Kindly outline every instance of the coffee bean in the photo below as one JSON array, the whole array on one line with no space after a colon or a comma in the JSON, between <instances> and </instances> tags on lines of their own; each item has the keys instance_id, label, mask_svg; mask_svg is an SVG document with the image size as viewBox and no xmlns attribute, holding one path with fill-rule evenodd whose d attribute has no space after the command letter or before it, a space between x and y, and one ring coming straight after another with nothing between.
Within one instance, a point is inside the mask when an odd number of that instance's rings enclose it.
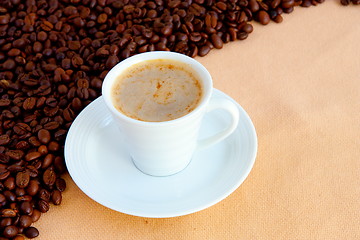
<instances>
[{"instance_id":1,"label":"coffee bean","mask_svg":"<svg viewBox=\"0 0 360 240\"><path fill-rule=\"evenodd\" d=\"M51 199L53 204L56 205L60 205L62 200L62 196L61 191L57 190L54 190L52 193Z\"/></svg>"},{"instance_id":2,"label":"coffee bean","mask_svg":"<svg viewBox=\"0 0 360 240\"><path fill-rule=\"evenodd\" d=\"M246 24L242 27L242 31L246 32L247 33L251 33L253 30L253 26L250 24Z\"/></svg>"},{"instance_id":3,"label":"coffee bean","mask_svg":"<svg viewBox=\"0 0 360 240\"><path fill-rule=\"evenodd\" d=\"M10 142L10 138L9 135L3 134L5 135L0 135L0 145L6 145ZM3 157L0 156L0 162L5 161L4 159L3 161ZM4 158L5 158L5 154L1 154L4 155ZM8 162L7 160L6 162Z\"/></svg>"},{"instance_id":4,"label":"coffee bean","mask_svg":"<svg viewBox=\"0 0 360 240\"><path fill-rule=\"evenodd\" d=\"M5 107L10 105L11 103L12 102L8 99L0 99L0 107Z\"/></svg>"},{"instance_id":5,"label":"coffee bean","mask_svg":"<svg viewBox=\"0 0 360 240\"><path fill-rule=\"evenodd\" d=\"M59 123L55 121L50 121L52 122L49 122L45 124L43 125L45 126L43 126L45 130L54 130L58 128L59 128L60 124Z\"/></svg>"},{"instance_id":6,"label":"coffee bean","mask_svg":"<svg viewBox=\"0 0 360 240\"><path fill-rule=\"evenodd\" d=\"M5 228L3 232L3 236L7 238L11 238L15 237L18 233L18 228L15 226L9 226L5 227Z\"/></svg>"},{"instance_id":7,"label":"coffee bean","mask_svg":"<svg viewBox=\"0 0 360 240\"><path fill-rule=\"evenodd\" d=\"M0 203L2 203L6 201L6 199L4 195L0 193ZM57 184L56 185L57 189L60 189L58 188L58 184L56 181Z\"/></svg>"},{"instance_id":8,"label":"coffee bean","mask_svg":"<svg viewBox=\"0 0 360 240\"><path fill-rule=\"evenodd\" d=\"M23 106L24 110L28 111L33 109L34 108L36 104L36 100L38 100L34 97L30 97L24 100L26 101L23 102Z\"/></svg>"},{"instance_id":9,"label":"coffee bean","mask_svg":"<svg viewBox=\"0 0 360 240\"><path fill-rule=\"evenodd\" d=\"M54 160L54 164L55 170L59 173L63 173L67 170L66 169L65 163L63 158L59 156L56 156Z\"/></svg>"},{"instance_id":10,"label":"coffee bean","mask_svg":"<svg viewBox=\"0 0 360 240\"><path fill-rule=\"evenodd\" d=\"M13 59L9 59L5 61L2 65L2 67L6 70L11 70L15 68L16 67L16 63Z\"/></svg>"},{"instance_id":11,"label":"coffee bean","mask_svg":"<svg viewBox=\"0 0 360 240\"><path fill-rule=\"evenodd\" d=\"M37 204L37 206L38 210L42 213L44 213L48 211L49 211L50 207L49 202L44 200L39 200Z\"/></svg>"},{"instance_id":12,"label":"coffee bean","mask_svg":"<svg viewBox=\"0 0 360 240\"><path fill-rule=\"evenodd\" d=\"M10 160L9 156L8 156L5 154L4 153L6 149L4 146L0 146L0 165L3 165L3 168L7 168L6 167L5 163L8 163Z\"/></svg>"},{"instance_id":13,"label":"coffee bean","mask_svg":"<svg viewBox=\"0 0 360 240\"><path fill-rule=\"evenodd\" d=\"M261 24L266 25L270 22L270 18L267 12L263 10L259 11L258 15L258 19Z\"/></svg>"},{"instance_id":14,"label":"coffee bean","mask_svg":"<svg viewBox=\"0 0 360 240\"><path fill-rule=\"evenodd\" d=\"M14 163L16 164L13 164L7 167L7 170L10 172L18 172L23 170L24 168L23 166L19 165L17 164L19 163ZM0 172L1 174L1 170Z\"/></svg>"},{"instance_id":15,"label":"coffee bean","mask_svg":"<svg viewBox=\"0 0 360 240\"><path fill-rule=\"evenodd\" d=\"M19 197L24 197L26 193L26 190L23 188L16 187L15 191L15 195L16 194L18 198L16 199L19 199ZM26 201L31 201L29 200L28 200Z\"/></svg>"},{"instance_id":16,"label":"coffee bean","mask_svg":"<svg viewBox=\"0 0 360 240\"><path fill-rule=\"evenodd\" d=\"M66 188L66 183L64 179L60 178L57 179L55 185L56 183L56 189L57 189L61 192L63 192Z\"/></svg>"},{"instance_id":17,"label":"coffee bean","mask_svg":"<svg viewBox=\"0 0 360 240\"><path fill-rule=\"evenodd\" d=\"M34 222L38 221L41 216L41 212L39 210L35 209L34 209L32 214L29 216L32 218L32 222Z\"/></svg>"},{"instance_id":18,"label":"coffee bean","mask_svg":"<svg viewBox=\"0 0 360 240\"><path fill-rule=\"evenodd\" d=\"M39 145L38 151L42 156L47 154L48 152L47 146L45 145L41 145L40 147Z\"/></svg>"},{"instance_id":19,"label":"coffee bean","mask_svg":"<svg viewBox=\"0 0 360 240\"><path fill-rule=\"evenodd\" d=\"M19 221L19 225L20 227L25 228L30 227L30 226L32 223L33 222L31 217L27 215L21 215Z\"/></svg>"},{"instance_id":20,"label":"coffee bean","mask_svg":"<svg viewBox=\"0 0 360 240\"><path fill-rule=\"evenodd\" d=\"M18 172L16 176L16 185L21 188L24 188L28 186L30 180L30 176L28 172Z\"/></svg>"},{"instance_id":21,"label":"coffee bean","mask_svg":"<svg viewBox=\"0 0 360 240\"><path fill-rule=\"evenodd\" d=\"M25 229L24 228L24 233L26 237L31 239L37 237L39 235L39 231L34 227L30 227Z\"/></svg>"},{"instance_id":22,"label":"coffee bean","mask_svg":"<svg viewBox=\"0 0 360 240\"><path fill-rule=\"evenodd\" d=\"M284 13L291 13L294 9L294 7L289 7L291 8L283 8Z\"/></svg>"},{"instance_id":23,"label":"coffee bean","mask_svg":"<svg viewBox=\"0 0 360 240\"><path fill-rule=\"evenodd\" d=\"M108 17L105 13L103 13L99 15L97 19L97 22L100 24L102 24L106 22Z\"/></svg>"},{"instance_id":24,"label":"coffee bean","mask_svg":"<svg viewBox=\"0 0 360 240\"><path fill-rule=\"evenodd\" d=\"M237 38L240 40L244 40L248 37L248 33L244 32L238 32L237 34Z\"/></svg>"},{"instance_id":25,"label":"coffee bean","mask_svg":"<svg viewBox=\"0 0 360 240\"><path fill-rule=\"evenodd\" d=\"M3 185L4 183L5 188L7 188L9 190L14 190L16 185L15 184L15 178L13 177L9 177L4 181Z\"/></svg>"},{"instance_id":26,"label":"coffee bean","mask_svg":"<svg viewBox=\"0 0 360 240\"><path fill-rule=\"evenodd\" d=\"M37 152L31 152L25 155L25 160L28 161L32 161L38 159L40 156L41 158L41 153Z\"/></svg>"},{"instance_id":27,"label":"coffee bean","mask_svg":"<svg viewBox=\"0 0 360 240\"><path fill-rule=\"evenodd\" d=\"M25 240L25 239L22 235L18 235L12 240ZM19 230L19 232L20 232L20 231Z\"/></svg>"},{"instance_id":28,"label":"coffee bean","mask_svg":"<svg viewBox=\"0 0 360 240\"><path fill-rule=\"evenodd\" d=\"M33 136L28 139L28 140L31 145L35 147L39 147L41 144L41 143L38 139L37 137Z\"/></svg>"},{"instance_id":29,"label":"coffee bean","mask_svg":"<svg viewBox=\"0 0 360 240\"><path fill-rule=\"evenodd\" d=\"M222 37L218 37L220 36L218 35L214 33L214 34L211 35L211 41L215 48L220 49L223 47L223 42L221 38Z\"/></svg>"},{"instance_id":30,"label":"coffee bean","mask_svg":"<svg viewBox=\"0 0 360 240\"><path fill-rule=\"evenodd\" d=\"M12 218L16 216L16 211L12 209L2 209L1 212L1 217L8 218Z\"/></svg>"},{"instance_id":31,"label":"coffee bean","mask_svg":"<svg viewBox=\"0 0 360 240\"><path fill-rule=\"evenodd\" d=\"M199 50L198 55L200 56L204 56L208 54L211 49L210 48L208 45L206 45L202 46Z\"/></svg>"},{"instance_id":32,"label":"coffee bean","mask_svg":"<svg viewBox=\"0 0 360 240\"><path fill-rule=\"evenodd\" d=\"M30 177L34 177L33 178L37 177L39 172L38 171L36 167L31 165L28 165L26 168L27 172L29 173Z\"/></svg>"},{"instance_id":33,"label":"coffee bean","mask_svg":"<svg viewBox=\"0 0 360 240\"><path fill-rule=\"evenodd\" d=\"M34 196L38 193L39 189L39 182L36 180L30 180L28 185L26 189L26 193L30 195L30 196Z\"/></svg>"},{"instance_id":34,"label":"coffee bean","mask_svg":"<svg viewBox=\"0 0 360 240\"><path fill-rule=\"evenodd\" d=\"M12 223L12 218L8 217L2 217L2 219L0 221L0 228L4 228L11 225Z\"/></svg>"},{"instance_id":35,"label":"coffee bean","mask_svg":"<svg viewBox=\"0 0 360 240\"><path fill-rule=\"evenodd\" d=\"M16 201L16 194L8 190L7 190L3 192L4 196L6 197L7 201L14 202Z\"/></svg>"},{"instance_id":36,"label":"coffee bean","mask_svg":"<svg viewBox=\"0 0 360 240\"><path fill-rule=\"evenodd\" d=\"M0 24L5 25L9 23L10 19L10 15L8 14L4 14L6 15L0 15Z\"/></svg>"},{"instance_id":37,"label":"coffee bean","mask_svg":"<svg viewBox=\"0 0 360 240\"><path fill-rule=\"evenodd\" d=\"M60 150L60 145L59 143L55 141L51 141L48 146L49 151L54 152L55 152Z\"/></svg>"},{"instance_id":38,"label":"coffee bean","mask_svg":"<svg viewBox=\"0 0 360 240\"><path fill-rule=\"evenodd\" d=\"M20 209L21 213L28 215L31 215L33 212L33 206L29 201L25 201L21 203L20 206L19 211Z\"/></svg>"},{"instance_id":39,"label":"coffee bean","mask_svg":"<svg viewBox=\"0 0 360 240\"><path fill-rule=\"evenodd\" d=\"M260 7L259 6L258 2L255 0L250 0L249 3L249 7L251 11L252 12L254 13L258 11ZM275 0L280 2L282 0Z\"/></svg>"},{"instance_id":40,"label":"coffee bean","mask_svg":"<svg viewBox=\"0 0 360 240\"><path fill-rule=\"evenodd\" d=\"M48 168L48 170L47 168L43 174L43 181L46 185L51 186L55 183L56 179L56 173L52 170Z\"/></svg>"},{"instance_id":41,"label":"coffee bean","mask_svg":"<svg viewBox=\"0 0 360 240\"><path fill-rule=\"evenodd\" d=\"M8 150L5 154L11 158L9 159L17 160L17 161L21 159L24 155L24 152L21 150Z\"/></svg>"},{"instance_id":42,"label":"coffee bean","mask_svg":"<svg viewBox=\"0 0 360 240\"><path fill-rule=\"evenodd\" d=\"M49 142L51 138L50 132L49 131L45 129L41 129L40 131L39 129L38 135L37 133L38 138L41 143L45 144L49 143Z\"/></svg>"},{"instance_id":43,"label":"coffee bean","mask_svg":"<svg viewBox=\"0 0 360 240\"><path fill-rule=\"evenodd\" d=\"M294 6L295 2L294 0L283 0L281 4L282 8L286 9L291 8Z\"/></svg>"}]
</instances>

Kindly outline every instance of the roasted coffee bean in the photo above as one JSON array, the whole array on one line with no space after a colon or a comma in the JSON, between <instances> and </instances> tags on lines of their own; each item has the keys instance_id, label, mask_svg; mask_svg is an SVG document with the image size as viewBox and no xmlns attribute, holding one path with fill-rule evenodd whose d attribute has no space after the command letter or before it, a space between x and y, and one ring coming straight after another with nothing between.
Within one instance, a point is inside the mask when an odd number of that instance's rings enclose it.
<instances>
[{"instance_id":1,"label":"roasted coffee bean","mask_svg":"<svg viewBox=\"0 0 360 240\"><path fill-rule=\"evenodd\" d=\"M49 211L50 207L49 202L44 200L39 200L37 204L37 207L40 212L45 213L45 212Z\"/></svg>"},{"instance_id":2,"label":"roasted coffee bean","mask_svg":"<svg viewBox=\"0 0 360 240\"><path fill-rule=\"evenodd\" d=\"M7 167L7 169L8 171L13 172L18 172L23 170L25 168L22 166L17 164L13 164Z\"/></svg>"},{"instance_id":3,"label":"roasted coffee bean","mask_svg":"<svg viewBox=\"0 0 360 240\"><path fill-rule=\"evenodd\" d=\"M51 141L48 145L48 147L49 151L54 152L59 151L60 149L60 145L59 143L55 141Z\"/></svg>"},{"instance_id":4,"label":"roasted coffee bean","mask_svg":"<svg viewBox=\"0 0 360 240\"><path fill-rule=\"evenodd\" d=\"M270 22L270 17L268 13L266 11L262 10L258 12L258 20L261 24L266 25Z\"/></svg>"},{"instance_id":5,"label":"roasted coffee bean","mask_svg":"<svg viewBox=\"0 0 360 240\"><path fill-rule=\"evenodd\" d=\"M28 186L30 180L30 176L28 172L18 172L16 176L16 185L21 188L24 188Z\"/></svg>"},{"instance_id":6,"label":"roasted coffee bean","mask_svg":"<svg viewBox=\"0 0 360 240\"><path fill-rule=\"evenodd\" d=\"M51 139L51 135L49 131L45 129L41 129L40 131L39 129L38 135L37 133L38 138L41 143L45 144L49 143L50 139Z\"/></svg>"},{"instance_id":7,"label":"roasted coffee bean","mask_svg":"<svg viewBox=\"0 0 360 240\"><path fill-rule=\"evenodd\" d=\"M13 237L13 240L25 240L24 236L21 235L17 235L14 239ZM20 234L20 229L19 232ZM22 233L22 232L21 231L21 233Z\"/></svg>"},{"instance_id":8,"label":"roasted coffee bean","mask_svg":"<svg viewBox=\"0 0 360 240\"><path fill-rule=\"evenodd\" d=\"M16 63L13 59L9 59L5 61L2 65L2 67L6 70L11 70L15 68L16 67Z\"/></svg>"},{"instance_id":9,"label":"roasted coffee bean","mask_svg":"<svg viewBox=\"0 0 360 240\"><path fill-rule=\"evenodd\" d=\"M19 227L25 228L30 227L30 226L32 223L33 222L31 217L27 215L22 215L21 217L20 215L19 223Z\"/></svg>"},{"instance_id":10,"label":"roasted coffee bean","mask_svg":"<svg viewBox=\"0 0 360 240\"><path fill-rule=\"evenodd\" d=\"M8 190L7 190L3 192L4 196L6 197L7 201L14 202L16 201L16 194Z\"/></svg>"},{"instance_id":11,"label":"roasted coffee bean","mask_svg":"<svg viewBox=\"0 0 360 240\"><path fill-rule=\"evenodd\" d=\"M25 195L26 193L25 189L23 188L16 187L15 192L15 194L19 197L21 197Z\"/></svg>"},{"instance_id":12,"label":"roasted coffee bean","mask_svg":"<svg viewBox=\"0 0 360 240\"><path fill-rule=\"evenodd\" d=\"M55 185L56 183L56 189L57 189L61 192L63 192L66 188L66 183L64 179L60 178L57 179Z\"/></svg>"},{"instance_id":13,"label":"roasted coffee bean","mask_svg":"<svg viewBox=\"0 0 360 240\"><path fill-rule=\"evenodd\" d=\"M250 24L246 24L241 28L242 30L243 31L247 33L251 33L253 30L253 26Z\"/></svg>"},{"instance_id":14,"label":"roasted coffee bean","mask_svg":"<svg viewBox=\"0 0 360 240\"><path fill-rule=\"evenodd\" d=\"M7 188L9 190L14 190L16 186L15 183L15 178L13 177L8 177L3 183L6 189Z\"/></svg>"},{"instance_id":15,"label":"roasted coffee bean","mask_svg":"<svg viewBox=\"0 0 360 240\"><path fill-rule=\"evenodd\" d=\"M29 166L26 166L26 171L29 173L30 177L37 177L39 172L38 171L36 167L31 165L27 165Z\"/></svg>"},{"instance_id":16,"label":"roasted coffee bean","mask_svg":"<svg viewBox=\"0 0 360 240\"><path fill-rule=\"evenodd\" d=\"M21 213L28 215L31 215L33 212L33 208L32 204L28 201L25 201L21 203L20 206L19 211L20 209Z\"/></svg>"},{"instance_id":17,"label":"roasted coffee bean","mask_svg":"<svg viewBox=\"0 0 360 240\"><path fill-rule=\"evenodd\" d=\"M65 163L63 158L59 156L56 156L54 160L54 164L55 170L59 173L63 173L67 170L66 169Z\"/></svg>"},{"instance_id":18,"label":"roasted coffee bean","mask_svg":"<svg viewBox=\"0 0 360 240\"><path fill-rule=\"evenodd\" d=\"M0 15L0 24L5 25L9 23L10 19L10 15L8 14L4 14L6 15Z\"/></svg>"},{"instance_id":19,"label":"roasted coffee bean","mask_svg":"<svg viewBox=\"0 0 360 240\"><path fill-rule=\"evenodd\" d=\"M277 15L274 20L276 23L280 23L284 20L283 19L281 15Z\"/></svg>"},{"instance_id":20,"label":"roasted coffee bean","mask_svg":"<svg viewBox=\"0 0 360 240\"><path fill-rule=\"evenodd\" d=\"M18 228L15 226L7 226L3 231L3 236L7 238L14 238L18 233Z\"/></svg>"},{"instance_id":21,"label":"roasted coffee bean","mask_svg":"<svg viewBox=\"0 0 360 240\"><path fill-rule=\"evenodd\" d=\"M1 212L1 217L7 218L9 218L7 217L12 218L16 216L16 211L12 209L2 209Z\"/></svg>"},{"instance_id":22,"label":"roasted coffee bean","mask_svg":"<svg viewBox=\"0 0 360 240\"><path fill-rule=\"evenodd\" d=\"M53 130L57 129L60 125L59 123L55 121L50 121L52 122L49 122L45 124L43 125L45 126L43 126L45 130Z\"/></svg>"},{"instance_id":23,"label":"roasted coffee bean","mask_svg":"<svg viewBox=\"0 0 360 240\"><path fill-rule=\"evenodd\" d=\"M283 9L293 8L292 7L294 6L295 2L294 0L282 0L282 1L281 5Z\"/></svg>"},{"instance_id":24,"label":"roasted coffee bean","mask_svg":"<svg viewBox=\"0 0 360 240\"><path fill-rule=\"evenodd\" d=\"M55 158L56 157L52 154L47 154L43 160L42 164L42 168L45 169L49 167L53 162Z\"/></svg>"},{"instance_id":25,"label":"roasted coffee bean","mask_svg":"<svg viewBox=\"0 0 360 240\"><path fill-rule=\"evenodd\" d=\"M248 37L248 33L244 32L238 32L237 34L237 38L240 40L244 40Z\"/></svg>"},{"instance_id":26,"label":"roasted coffee bean","mask_svg":"<svg viewBox=\"0 0 360 240\"><path fill-rule=\"evenodd\" d=\"M204 56L208 54L211 49L210 48L208 45L206 45L202 46L199 50L198 55L200 56Z\"/></svg>"},{"instance_id":27,"label":"roasted coffee bean","mask_svg":"<svg viewBox=\"0 0 360 240\"><path fill-rule=\"evenodd\" d=\"M24 228L24 233L26 237L31 239L37 237L39 235L39 231L34 227L30 227L25 229Z\"/></svg>"},{"instance_id":28,"label":"roasted coffee bean","mask_svg":"<svg viewBox=\"0 0 360 240\"><path fill-rule=\"evenodd\" d=\"M6 201L6 199L4 195L0 193L0 203L2 203ZM59 185L57 181L56 184L57 189L61 191L58 186Z\"/></svg>"},{"instance_id":29,"label":"roasted coffee bean","mask_svg":"<svg viewBox=\"0 0 360 240\"><path fill-rule=\"evenodd\" d=\"M0 107L5 107L10 105L11 103L12 102L8 99L0 99Z\"/></svg>"},{"instance_id":30,"label":"roasted coffee bean","mask_svg":"<svg viewBox=\"0 0 360 240\"><path fill-rule=\"evenodd\" d=\"M220 36L214 33L214 34L211 35L211 41L215 48L220 49L223 47L223 42Z\"/></svg>"},{"instance_id":31,"label":"roasted coffee bean","mask_svg":"<svg viewBox=\"0 0 360 240\"><path fill-rule=\"evenodd\" d=\"M41 153L37 152L31 152L25 155L25 160L28 161L32 161L38 159L40 156L41 158Z\"/></svg>"},{"instance_id":32,"label":"roasted coffee bean","mask_svg":"<svg viewBox=\"0 0 360 240\"><path fill-rule=\"evenodd\" d=\"M18 161L19 160L24 156L24 152L21 150L8 150L5 154L10 157L10 158Z\"/></svg>"},{"instance_id":33,"label":"roasted coffee bean","mask_svg":"<svg viewBox=\"0 0 360 240\"><path fill-rule=\"evenodd\" d=\"M56 205L60 205L62 200L62 196L61 191L57 190L55 190L52 192L51 199L53 204Z\"/></svg>"},{"instance_id":34,"label":"roasted coffee bean","mask_svg":"<svg viewBox=\"0 0 360 240\"><path fill-rule=\"evenodd\" d=\"M40 147L39 145L38 152L42 155L46 155L48 153L48 149L46 145L41 145Z\"/></svg>"},{"instance_id":35,"label":"roasted coffee bean","mask_svg":"<svg viewBox=\"0 0 360 240\"><path fill-rule=\"evenodd\" d=\"M73 119L74 121L75 114L70 108L66 108L65 110L64 108L63 115L63 116L66 121L71 122Z\"/></svg>"},{"instance_id":36,"label":"roasted coffee bean","mask_svg":"<svg viewBox=\"0 0 360 240\"><path fill-rule=\"evenodd\" d=\"M39 182L36 180L30 180L28 185L26 189L26 193L30 195L30 196L34 196L38 193L39 189Z\"/></svg>"},{"instance_id":37,"label":"roasted coffee bean","mask_svg":"<svg viewBox=\"0 0 360 240\"><path fill-rule=\"evenodd\" d=\"M34 209L32 214L29 216L32 218L32 222L34 222L38 221L41 216L41 212L39 210L35 209Z\"/></svg>"},{"instance_id":38,"label":"roasted coffee bean","mask_svg":"<svg viewBox=\"0 0 360 240\"><path fill-rule=\"evenodd\" d=\"M4 228L11 225L12 223L12 218L8 217L2 217L0 221L0 228Z\"/></svg>"},{"instance_id":39,"label":"roasted coffee bean","mask_svg":"<svg viewBox=\"0 0 360 240\"><path fill-rule=\"evenodd\" d=\"M4 153L0 153L0 163L8 163L10 161L10 157ZM10 140L9 141L10 143Z\"/></svg>"},{"instance_id":40,"label":"roasted coffee bean","mask_svg":"<svg viewBox=\"0 0 360 240\"><path fill-rule=\"evenodd\" d=\"M55 183L56 179L56 173L54 171L49 168L48 169L47 168L43 174L43 181L46 185L51 186Z\"/></svg>"},{"instance_id":41,"label":"roasted coffee bean","mask_svg":"<svg viewBox=\"0 0 360 240\"><path fill-rule=\"evenodd\" d=\"M34 97L30 97L26 99L25 100L23 104L23 106L24 110L28 111L33 109L35 107L36 103L36 98Z\"/></svg>"},{"instance_id":42,"label":"roasted coffee bean","mask_svg":"<svg viewBox=\"0 0 360 240\"><path fill-rule=\"evenodd\" d=\"M39 141L37 137L33 136L28 139L30 144L35 147L39 147L41 144L41 142Z\"/></svg>"}]
</instances>

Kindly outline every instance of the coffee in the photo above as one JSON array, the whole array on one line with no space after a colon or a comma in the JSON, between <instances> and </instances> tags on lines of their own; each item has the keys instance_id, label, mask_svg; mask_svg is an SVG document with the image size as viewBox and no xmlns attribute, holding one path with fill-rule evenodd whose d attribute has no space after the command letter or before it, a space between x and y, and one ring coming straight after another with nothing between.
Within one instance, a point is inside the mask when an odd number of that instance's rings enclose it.
<instances>
[{"instance_id":1,"label":"coffee","mask_svg":"<svg viewBox=\"0 0 360 240\"><path fill-rule=\"evenodd\" d=\"M111 96L113 104L116 109L129 117L137 120L153 122L169 121L183 116L194 110L199 103L202 97L202 85L195 71L188 65L174 60L156 59L141 62L131 66L120 74L117 78L112 88Z\"/></svg>"}]
</instances>

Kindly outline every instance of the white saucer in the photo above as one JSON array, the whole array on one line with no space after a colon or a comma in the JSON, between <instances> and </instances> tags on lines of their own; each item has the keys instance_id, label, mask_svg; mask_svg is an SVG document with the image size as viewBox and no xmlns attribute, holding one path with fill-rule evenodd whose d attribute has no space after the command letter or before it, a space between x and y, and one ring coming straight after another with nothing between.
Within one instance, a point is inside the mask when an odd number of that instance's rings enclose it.
<instances>
[{"instance_id":1,"label":"white saucer","mask_svg":"<svg viewBox=\"0 0 360 240\"><path fill-rule=\"evenodd\" d=\"M65 145L65 157L68 170L73 180L84 193L97 202L107 207L120 212L132 215L145 217L160 218L180 216L200 211L217 203L225 198L239 187L251 171L256 157L257 149L257 139L255 129L247 113L239 105L240 115L240 123L235 132L225 140L209 148L197 152L186 169L174 175L166 177L153 177L140 172L134 165L123 144L124 140L117 128L112 122L112 118L101 96L89 105L77 116L68 133ZM227 114L217 110L205 116L203 125L199 137L205 137L219 131L227 120ZM230 99L227 95L215 89L213 96L224 96Z\"/></svg>"}]
</instances>

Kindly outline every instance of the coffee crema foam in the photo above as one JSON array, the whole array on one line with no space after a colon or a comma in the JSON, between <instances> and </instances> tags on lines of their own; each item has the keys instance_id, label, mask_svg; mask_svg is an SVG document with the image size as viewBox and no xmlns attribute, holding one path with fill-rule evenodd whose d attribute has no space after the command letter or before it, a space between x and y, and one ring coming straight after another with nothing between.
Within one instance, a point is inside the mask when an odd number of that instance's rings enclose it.
<instances>
[{"instance_id":1,"label":"coffee crema foam","mask_svg":"<svg viewBox=\"0 0 360 240\"><path fill-rule=\"evenodd\" d=\"M173 120L181 117L189 113L195 109L199 103L202 97L202 85L193 69L189 65L174 60L164 59L157 59L155 60L149 60L141 62L130 67L120 74L115 81L112 90L111 95L113 104L117 110L131 118L136 119L141 121L158 122Z\"/></svg>"}]
</instances>

